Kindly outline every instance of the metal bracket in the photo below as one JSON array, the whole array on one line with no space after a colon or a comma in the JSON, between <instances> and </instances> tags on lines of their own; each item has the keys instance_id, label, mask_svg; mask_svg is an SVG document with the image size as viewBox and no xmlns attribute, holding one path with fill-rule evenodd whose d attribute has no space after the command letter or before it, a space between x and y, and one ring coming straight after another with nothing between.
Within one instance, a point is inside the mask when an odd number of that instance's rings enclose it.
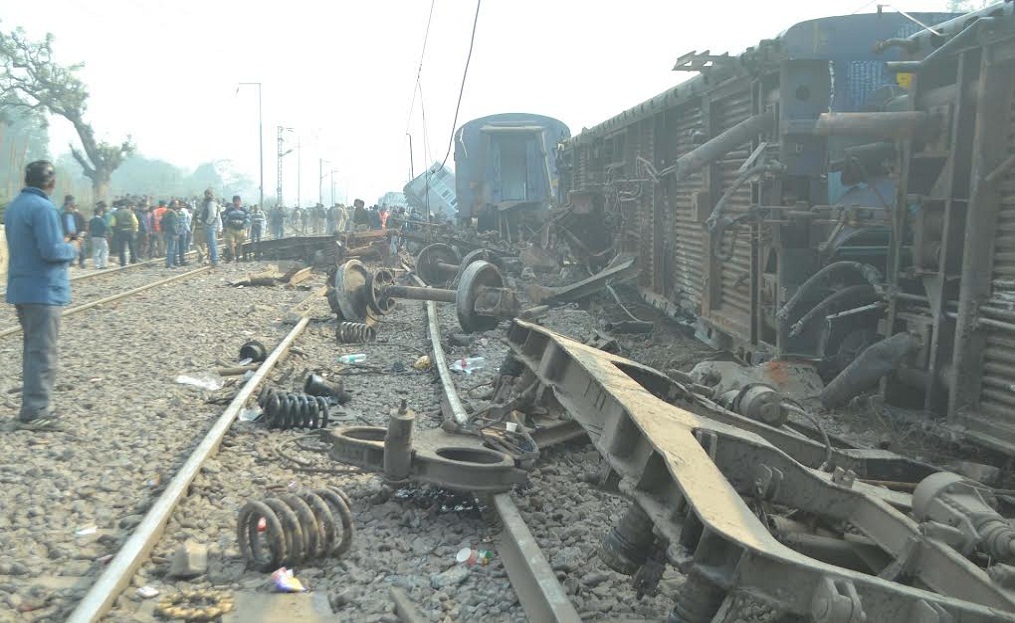
<instances>
[{"instance_id":1,"label":"metal bracket","mask_svg":"<svg viewBox=\"0 0 1015 623\"><path fill-rule=\"evenodd\" d=\"M865 623L868 619L853 582L826 577L821 579L812 599L811 614L814 623Z\"/></svg>"},{"instance_id":2,"label":"metal bracket","mask_svg":"<svg viewBox=\"0 0 1015 623\"><path fill-rule=\"evenodd\" d=\"M732 60L728 52L721 55L711 55L710 50L706 50L701 53L694 51L680 56L673 67L673 71L677 71L700 72L707 69L730 62Z\"/></svg>"}]
</instances>

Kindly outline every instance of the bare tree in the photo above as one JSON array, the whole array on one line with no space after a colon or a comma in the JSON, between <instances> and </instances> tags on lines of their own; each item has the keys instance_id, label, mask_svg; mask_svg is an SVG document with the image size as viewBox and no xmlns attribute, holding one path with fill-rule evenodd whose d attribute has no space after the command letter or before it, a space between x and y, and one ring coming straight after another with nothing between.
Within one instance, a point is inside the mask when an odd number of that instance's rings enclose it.
<instances>
[{"instance_id":1,"label":"bare tree","mask_svg":"<svg viewBox=\"0 0 1015 623\"><path fill-rule=\"evenodd\" d=\"M24 109L56 115L64 118L72 124L81 142L81 150L71 144L71 153L91 181L96 198L108 198L111 175L135 149L130 136L119 145L97 140L93 128L84 119L87 108L88 93L83 82L76 75L83 65L62 66L54 62L52 55L53 34L47 34L43 41L31 41L20 27L8 33L0 30L0 99L16 102Z\"/></svg>"}]
</instances>

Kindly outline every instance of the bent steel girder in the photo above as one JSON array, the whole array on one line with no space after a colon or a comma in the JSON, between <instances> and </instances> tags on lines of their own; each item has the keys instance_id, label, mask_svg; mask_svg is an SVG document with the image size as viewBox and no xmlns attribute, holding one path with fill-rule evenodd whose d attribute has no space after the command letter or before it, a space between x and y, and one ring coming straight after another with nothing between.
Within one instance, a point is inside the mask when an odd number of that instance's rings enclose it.
<instances>
[{"instance_id":1,"label":"bent steel girder","mask_svg":"<svg viewBox=\"0 0 1015 623\"><path fill-rule=\"evenodd\" d=\"M875 621L980 623L1015 620L1015 594L991 582L986 572L943 543L922 535L916 522L864 488L835 484L757 435L689 412L655 397L624 371L639 364L586 346L531 323L514 320L508 336L516 357L540 380L543 399L558 402L587 432L595 445L621 479L621 488L653 521L656 534L669 544L667 557L684 570L694 568L725 589L764 598L788 613L828 622ZM759 498L776 505L800 509L849 526L873 541L894 560L877 577L814 560L783 545L774 537L741 496ZM824 608L829 602L850 601L853 615L842 619L840 610Z\"/></svg>"}]
</instances>

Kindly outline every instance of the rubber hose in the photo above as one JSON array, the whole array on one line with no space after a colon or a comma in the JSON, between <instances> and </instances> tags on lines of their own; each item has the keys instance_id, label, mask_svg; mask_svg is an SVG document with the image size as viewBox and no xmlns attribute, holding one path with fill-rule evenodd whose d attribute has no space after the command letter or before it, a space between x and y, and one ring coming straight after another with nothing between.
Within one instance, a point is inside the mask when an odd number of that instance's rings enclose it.
<instances>
[{"instance_id":1,"label":"rubber hose","mask_svg":"<svg viewBox=\"0 0 1015 623\"><path fill-rule=\"evenodd\" d=\"M780 323L784 323L788 321L790 313L799 304L801 300L822 283L832 274L836 272L849 270L858 272L864 279L874 287L876 293L880 296L884 296L885 288L882 275L879 270L871 265L853 261L838 261L827 265L819 270L802 284L793 295L778 312L776 316Z\"/></svg>"},{"instance_id":2,"label":"rubber hose","mask_svg":"<svg viewBox=\"0 0 1015 623\"><path fill-rule=\"evenodd\" d=\"M909 355L919 347L919 339L907 333L899 333L873 344L865 350L824 388L820 395L820 401L825 408L835 408L843 405L853 398L874 385L882 378L899 367Z\"/></svg>"},{"instance_id":3,"label":"rubber hose","mask_svg":"<svg viewBox=\"0 0 1015 623\"><path fill-rule=\"evenodd\" d=\"M870 284L857 284L834 292L817 304L797 321L792 327L789 334L790 337L797 337L808 324L827 309L844 301L851 301L855 298L857 303L866 303L878 300L876 292ZM874 300L867 300L873 298Z\"/></svg>"}]
</instances>

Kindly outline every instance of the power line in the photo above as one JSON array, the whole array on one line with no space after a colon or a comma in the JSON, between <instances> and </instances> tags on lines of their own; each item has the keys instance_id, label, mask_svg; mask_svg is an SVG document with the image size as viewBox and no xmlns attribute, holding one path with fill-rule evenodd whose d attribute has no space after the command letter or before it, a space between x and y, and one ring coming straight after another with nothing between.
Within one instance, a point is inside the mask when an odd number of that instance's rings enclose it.
<instances>
[{"instance_id":1,"label":"power line","mask_svg":"<svg viewBox=\"0 0 1015 623\"><path fill-rule=\"evenodd\" d=\"M462 79L453 122L451 128L446 154L442 162L442 168L445 165L450 154L457 125L457 120L464 91L465 83L473 51L475 38L480 10L482 0L477 0L477 4L470 39L470 43Z\"/></svg>"},{"instance_id":2,"label":"power line","mask_svg":"<svg viewBox=\"0 0 1015 623\"><path fill-rule=\"evenodd\" d=\"M412 115L415 103L416 95L419 90L421 75L429 34L435 3L436 0L431 0L431 3L428 18L425 30L424 38L417 71L416 82L411 103L410 104L406 127L406 133L408 133Z\"/></svg>"}]
</instances>

